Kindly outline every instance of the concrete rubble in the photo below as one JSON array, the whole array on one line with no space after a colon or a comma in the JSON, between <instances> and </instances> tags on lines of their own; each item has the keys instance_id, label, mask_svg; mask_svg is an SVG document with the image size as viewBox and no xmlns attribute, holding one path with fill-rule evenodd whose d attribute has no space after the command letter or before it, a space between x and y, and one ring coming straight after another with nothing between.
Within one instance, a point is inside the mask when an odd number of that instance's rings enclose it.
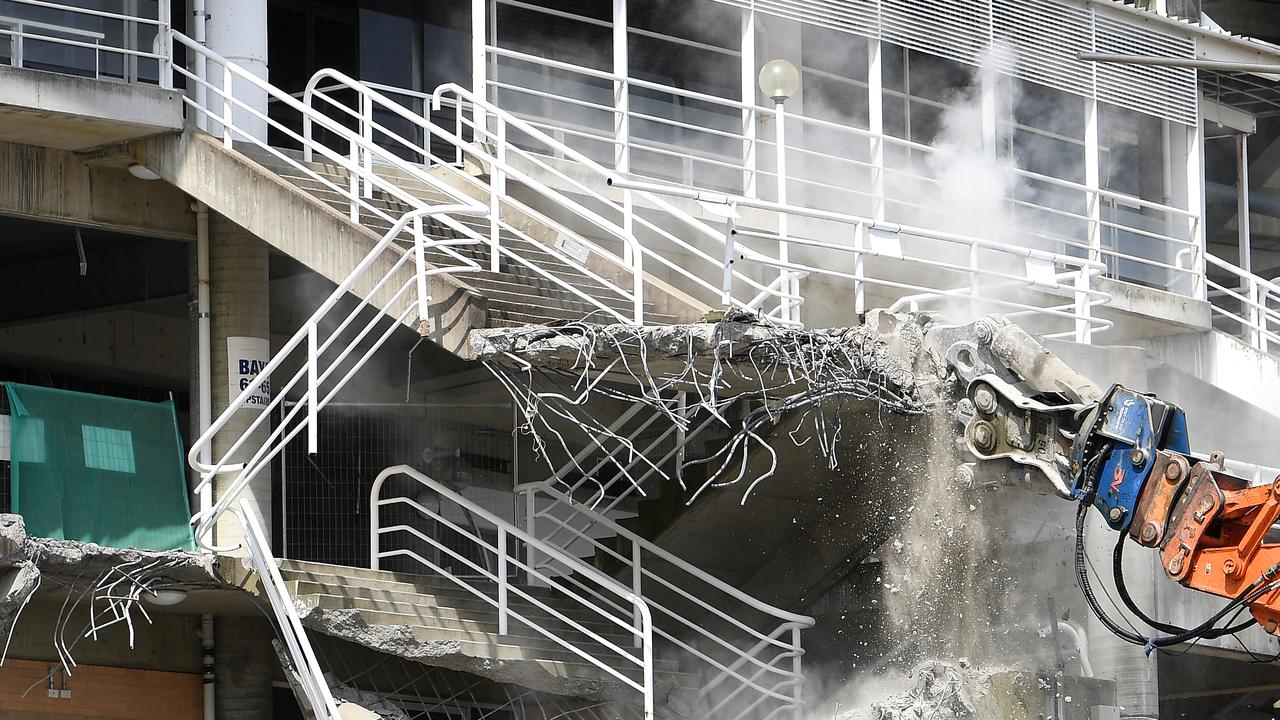
<instances>
[{"instance_id":1,"label":"concrete rubble","mask_svg":"<svg viewBox=\"0 0 1280 720\"><path fill-rule=\"evenodd\" d=\"M428 665L466 672L499 682L515 684L553 694L595 698L628 698L627 689L621 684L581 677L556 675L537 660L496 660L467 654L461 643L455 640L434 640L418 638L410 625L369 624L358 609L322 609L300 599L297 604L304 623L310 629L380 652Z\"/></svg>"},{"instance_id":2,"label":"concrete rubble","mask_svg":"<svg viewBox=\"0 0 1280 720\"><path fill-rule=\"evenodd\" d=\"M717 313L700 323L640 327L622 324L601 325L569 323L560 326L486 329L471 332L469 357L509 368L577 373L587 366L602 368L621 358L642 358L647 371L656 377L683 377L690 368L717 377L726 392L759 392L765 368L796 366L816 357L828 361L834 354L849 373L882 378L886 385L901 395L928 402L941 365L936 357L931 357L924 341L928 317L875 311L868 312L864 324L849 327L799 331L767 323L748 313ZM626 380L621 370L616 379Z\"/></svg>"}]
</instances>

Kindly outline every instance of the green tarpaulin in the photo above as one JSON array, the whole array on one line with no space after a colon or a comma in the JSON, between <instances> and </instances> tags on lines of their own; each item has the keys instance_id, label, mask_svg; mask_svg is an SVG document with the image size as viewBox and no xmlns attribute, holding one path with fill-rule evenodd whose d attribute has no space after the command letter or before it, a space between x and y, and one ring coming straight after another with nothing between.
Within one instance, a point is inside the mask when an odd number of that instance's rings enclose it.
<instances>
[{"instance_id":1,"label":"green tarpaulin","mask_svg":"<svg viewBox=\"0 0 1280 720\"><path fill-rule=\"evenodd\" d=\"M27 531L33 536L91 542L107 546L153 550L194 549L182 448L173 402L153 403L6 382L11 414L11 459L12 512L23 515Z\"/></svg>"}]
</instances>

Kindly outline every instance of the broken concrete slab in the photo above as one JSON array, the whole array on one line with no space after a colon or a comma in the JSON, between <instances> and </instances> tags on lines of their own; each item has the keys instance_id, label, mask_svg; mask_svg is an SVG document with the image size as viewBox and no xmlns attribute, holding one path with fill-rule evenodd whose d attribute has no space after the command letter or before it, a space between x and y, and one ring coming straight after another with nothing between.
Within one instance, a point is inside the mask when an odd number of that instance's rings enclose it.
<instances>
[{"instance_id":1,"label":"broken concrete slab","mask_svg":"<svg viewBox=\"0 0 1280 720\"><path fill-rule=\"evenodd\" d=\"M844 328L801 330L783 327L745 313L731 313L719 320L687 324L640 326L620 324L567 323L563 325L484 329L471 332L467 356L503 368L580 374L603 373L608 380L644 385L655 379L680 390L705 383L724 396L756 394L785 394L822 381L821 372L879 380L896 394L914 400L930 402L942 366L938 358L931 357L923 338L927 317L871 311L863 324Z\"/></svg>"}]
</instances>

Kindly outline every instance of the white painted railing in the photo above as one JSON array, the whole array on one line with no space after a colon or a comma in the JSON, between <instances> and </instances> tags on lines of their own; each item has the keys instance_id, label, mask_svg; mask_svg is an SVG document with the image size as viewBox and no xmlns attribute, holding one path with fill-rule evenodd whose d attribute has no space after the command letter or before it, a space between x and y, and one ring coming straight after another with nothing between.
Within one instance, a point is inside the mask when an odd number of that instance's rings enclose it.
<instances>
[{"instance_id":1,"label":"white painted railing","mask_svg":"<svg viewBox=\"0 0 1280 720\"><path fill-rule=\"evenodd\" d=\"M1092 308L1109 301L1109 294L1091 286L1091 280L1105 271L1103 262L981 238L840 213L610 176L610 185L738 208L765 210L770 216L810 220L823 232L822 238L739 229L731 219L726 237L726 256L790 272L792 297L801 304L807 294L800 284L808 279L848 283L854 313L868 310L867 287L906 295L914 310L925 303L964 300L976 303L980 315L983 304L1003 313L1029 314L1067 323L1069 329L1045 335L1071 337L1080 342L1089 342L1093 333L1110 327L1112 323L1095 315ZM909 265L919 277L930 279L910 280L872 271L866 266L869 259L891 260ZM742 237L790 247L787 254L743 253L735 245ZM1049 297L1066 295L1068 302L1061 305L1004 297L1015 289L1035 290ZM939 278L952 278L953 288L938 288ZM924 242L911 248L908 241Z\"/></svg>"},{"instance_id":2,"label":"white painted railing","mask_svg":"<svg viewBox=\"0 0 1280 720\"><path fill-rule=\"evenodd\" d=\"M876 219L948 228L955 212L940 208L936 202L940 181L929 174L929 161L946 160L948 150L847 124L695 91L538 56L490 44L484 48L493 69L485 82L506 108L569 147L605 149L594 154L595 160L619 172L691 188L778 201L778 157L785 157L785 182L792 202L812 209L847 212L851 209ZM1011 166L1001 169L1020 192L1003 199L1010 242L1066 255L1076 254L1104 262L1106 276L1143 282L1190 295L1203 271L1203 262L1177 263L1180 252L1199 249L1200 220L1198 212ZM535 87L544 75L555 76L565 86L587 88L608 83L613 91L590 101L567 92L554 93ZM779 155L776 129L785 122L784 153ZM662 134L682 138L674 142L657 140ZM921 97L911 101L944 108ZM849 92L866 92L850 85Z\"/></svg>"},{"instance_id":3,"label":"white painted railing","mask_svg":"<svg viewBox=\"0 0 1280 720\"><path fill-rule=\"evenodd\" d=\"M306 428L310 453L317 449L318 412L333 399L396 329L416 317L424 318L431 298L426 294L426 279L435 274L475 271L479 268L473 261L459 256L457 267L427 267L423 259L426 248L438 248L452 253L449 246L429 241L422 231L423 218L484 213L483 206L458 204L413 211L404 215L277 353L190 448L187 462L203 476L195 491L199 494L211 492L214 477L233 473L235 477L207 511L197 515L196 537L202 546L214 552L230 552L236 547L214 547L207 538L218 518L258 474L267 469L288 442ZM251 407L258 414L226 451L211 464L201 463L200 453L235 415L261 394L260 386L269 386L270 403ZM265 439L254 445L256 433L270 429L270 419L291 396L301 396L303 401L291 405ZM405 252L393 244L407 231L411 233L413 252ZM364 298L354 307L339 304L363 285ZM371 271L381 262L391 265L380 276ZM383 299L386 314L371 303L374 298ZM401 307L398 317L388 314Z\"/></svg>"},{"instance_id":4,"label":"white painted railing","mask_svg":"<svg viewBox=\"0 0 1280 720\"><path fill-rule=\"evenodd\" d=\"M237 519L242 529L246 547L253 567L260 577L261 585L275 614L278 633L294 666L298 682L316 720L343 720L324 678L323 673L296 608L288 585L281 576L277 563L270 550L270 544L261 527L254 510L246 500L242 500L240 509L226 511Z\"/></svg>"},{"instance_id":5,"label":"white painted railing","mask_svg":"<svg viewBox=\"0 0 1280 720\"><path fill-rule=\"evenodd\" d=\"M1280 284L1263 278L1210 254L1206 254L1208 269L1205 279L1215 327L1231 334L1258 350L1270 353L1280 352Z\"/></svg>"},{"instance_id":6,"label":"white painted railing","mask_svg":"<svg viewBox=\"0 0 1280 720\"><path fill-rule=\"evenodd\" d=\"M496 609L500 635L508 635L513 619L614 679L641 693L645 720L652 720L654 708L654 627L648 602L636 588L630 588L554 546L547 544L410 466L402 465L386 469L376 477L370 492L370 562L375 571L386 558L404 557L457 585ZM385 480L399 474L433 495L439 506L431 509L411 497L380 497ZM445 540L427 533L414 521L385 525L381 521L384 508L398 508L447 532ZM551 557L574 573L573 581L542 571L530 558ZM451 509L479 519L466 527L448 518ZM602 633L573 617L582 612L610 629ZM511 605L513 598L552 617L551 622ZM407 538L410 547L387 549L383 536ZM557 602L549 604L546 598L531 590L530 584L552 589ZM447 568L442 565L444 555L477 577L468 579L454 567ZM436 556L432 560L411 547L416 545ZM512 541L526 551L512 553ZM467 549L479 553L479 560L466 554ZM615 641L619 633L627 639L623 644ZM485 533L491 529L495 536L492 540Z\"/></svg>"},{"instance_id":7,"label":"white painted railing","mask_svg":"<svg viewBox=\"0 0 1280 720\"><path fill-rule=\"evenodd\" d=\"M171 28L169 2L157 2L154 16L131 13L112 12L82 5L41 0L9 0L4 14L0 14L0 39L7 40L5 50L0 52L0 62L6 59L9 65L91 77L98 79L151 82L166 88L172 87L168 38Z\"/></svg>"},{"instance_id":8,"label":"white painted railing","mask_svg":"<svg viewBox=\"0 0 1280 720\"><path fill-rule=\"evenodd\" d=\"M750 717L769 717L789 713L798 718L803 708L803 687L801 630L814 626L815 619L770 606L675 556L545 482L521 486L526 508L558 506L573 510L568 519L556 512L538 512L530 515L528 533L541 542L530 549L542 553L542 548L583 544L621 565L618 576L628 578L635 593L646 599L653 614L654 632L663 644L676 647L684 657L696 662L704 680L699 693L704 705L701 717L739 720ZM561 562L559 554L529 559L529 564L537 567ZM613 540L620 537L630 545L630 551L620 551ZM605 530L610 542L604 542L589 530ZM568 583L578 582L572 575L561 578Z\"/></svg>"},{"instance_id":9,"label":"white painted railing","mask_svg":"<svg viewBox=\"0 0 1280 720\"><path fill-rule=\"evenodd\" d=\"M524 266L618 322L643 322L643 269L633 236L618 224L522 172L509 162L508 151L519 152L506 143L497 143L491 152L432 122L428 116L415 114L377 89L332 69L315 73L302 96L302 141L306 161L326 145L315 138L315 128L325 118L324 128L342 127L351 163L359 166L366 175L377 175L379 164L391 165L417 179L431 178L438 184L444 176L451 181L452 192L483 199L487 204L488 245L490 249L490 271L498 272L501 257ZM627 316L519 254L502 243L503 233L528 241L604 288L608 294L626 301L633 311ZM630 278L630 289L624 288L553 244L539 243L510 218L526 217L583 247ZM505 191L508 177L537 194L542 199L573 217L574 229ZM621 242L629 259L616 255L590 239L592 234ZM405 122L418 131L407 134L388 127L387 115ZM432 140L441 140L454 152L447 158L440 158L432 151ZM487 172L473 173L458 167L457 158L473 161ZM372 185L365 183L359 191L366 197L372 197ZM349 121L358 127L353 133L342 125ZM439 176L425 172L423 168L435 168ZM360 218L353 209L353 221ZM330 120L331 112L340 116Z\"/></svg>"}]
</instances>

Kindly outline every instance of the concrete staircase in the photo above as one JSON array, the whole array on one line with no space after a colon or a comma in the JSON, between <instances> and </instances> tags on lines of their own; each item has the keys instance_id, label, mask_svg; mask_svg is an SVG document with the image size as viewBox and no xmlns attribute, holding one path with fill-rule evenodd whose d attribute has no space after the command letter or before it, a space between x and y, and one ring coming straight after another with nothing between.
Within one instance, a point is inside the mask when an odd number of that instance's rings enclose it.
<instances>
[{"instance_id":1,"label":"concrete staircase","mask_svg":"<svg viewBox=\"0 0 1280 720\"><path fill-rule=\"evenodd\" d=\"M565 283L579 289L626 319L633 313L630 303L548 250L556 241L556 232L526 215L521 218L522 231L540 242L531 242L510 232L501 232L502 244L561 282L551 280L521 263L502 257L498 273L489 271L489 249L487 245L453 246L455 251L479 263L485 270L457 277L487 299L489 316L486 327L507 327L580 320L590 314L596 322L616 322L620 320L565 289ZM293 185L342 214L347 214L349 202L327 185L289 163L264 152L246 148L244 154ZM393 168L381 167L378 174L394 181L399 188L433 205L454 202L436 188ZM313 161L304 163L307 168L341 188L349 186L347 170L330 163ZM376 189L368 203L397 218L412 209L408 204ZM656 303L645 302L646 323L662 324L678 322L677 315L659 312ZM367 212L361 214L360 224L380 236L391 227L391 222ZM460 240L462 235L432 219L427 227L428 236L442 240ZM485 238L491 232L486 219L458 217L461 222ZM440 268L454 263L444 252L433 248L426 253L428 262ZM444 182L450 181L445 172L429 171ZM302 163L301 153L287 153ZM513 194L519 191L517 187L508 187Z\"/></svg>"},{"instance_id":2,"label":"concrete staircase","mask_svg":"<svg viewBox=\"0 0 1280 720\"><path fill-rule=\"evenodd\" d=\"M458 670L551 693L609 701L632 701L635 694L607 673L513 617L506 635L500 634L495 606L467 589L443 577L286 560L279 566L295 597L305 625L312 630L415 661ZM563 602L563 598L547 588L524 588L547 608L514 597L509 601L510 610L555 630L558 637L573 644L594 644L593 654L608 654L605 646L555 617L548 608L619 647L630 648L632 637L600 618ZM680 672L674 660L656 660L655 665L655 691L658 698L679 697L697 689L697 676ZM496 583L483 589L496 602Z\"/></svg>"},{"instance_id":3,"label":"concrete staircase","mask_svg":"<svg viewBox=\"0 0 1280 720\"><path fill-rule=\"evenodd\" d=\"M257 148L238 146L231 151L215 138L190 129L182 134L156 137L135 144L131 150L136 159L197 200L337 284L345 280L358 260L377 243L391 224L366 210L358 224L349 218L348 201L300 169ZM436 274L428 278L430 326L414 328L454 353L465 355L467 334L473 329L575 321L589 315L597 322L620 322L632 316L632 304L569 263L553 247L561 233L529 215L504 211L504 217L536 243L504 231L500 241L524 262L503 257L498 272L490 272L488 244L456 245L450 249L482 266L478 272ZM645 277L646 323L689 322L706 310L658 280ZM379 260L368 279L351 291L394 317L408 299L393 304L385 287L375 298L367 295L380 267L390 267L399 254L410 250L403 246ZM431 204L451 202L441 192L396 169L379 167L379 174L394 178L402 190ZM330 164L312 161L305 166L342 188L348 185L347 171ZM396 218L411 208L399 200L378 193L366 202ZM622 273L589 257L587 265L598 275L625 287ZM433 220L427 221L428 234L435 239L458 241L460 233ZM459 264L439 249L428 252L428 265L450 268ZM490 231L486 220L457 216L457 220L487 239ZM589 302L568 290L571 286L597 302ZM400 270L407 280L412 272L412 262ZM399 276L386 287L399 286Z\"/></svg>"}]
</instances>

